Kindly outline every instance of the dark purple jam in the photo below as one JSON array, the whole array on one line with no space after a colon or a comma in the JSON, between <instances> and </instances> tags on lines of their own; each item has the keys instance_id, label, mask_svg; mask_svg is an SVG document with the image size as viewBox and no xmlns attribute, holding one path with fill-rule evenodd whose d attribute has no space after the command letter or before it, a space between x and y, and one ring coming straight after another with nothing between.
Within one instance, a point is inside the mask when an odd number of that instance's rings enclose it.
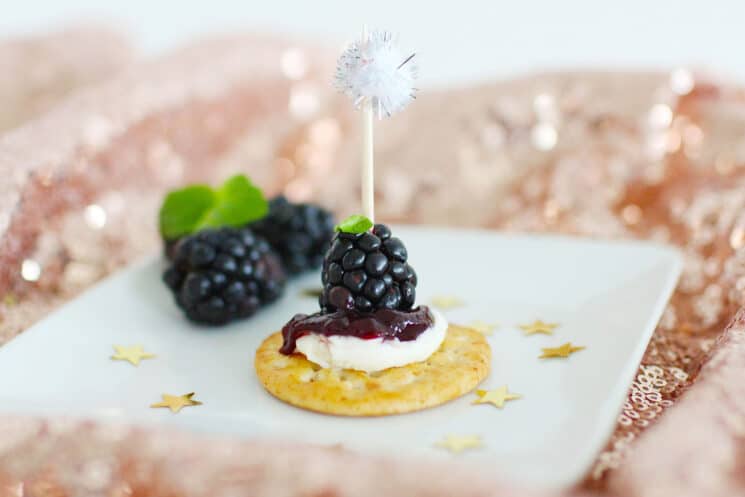
<instances>
[{"instance_id":1,"label":"dark purple jam","mask_svg":"<svg viewBox=\"0 0 745 497\"><path fill-rule=\"evenodd\" d=\"M433 318L427 306L420 306L410 311L402 311L386 309L380 309L370 313L361 313L354 311L339 311L331 313L318 313L310 315L300 314L295 315L282 329L283 345L279 352L288 355L295 351L297 339L310 333L328 336L338 335L343 336L351 336L363 339L373 339L377 338L390 339L396 338L401 341L412 341L433 325Z\"/></svg>"}]
</instances>

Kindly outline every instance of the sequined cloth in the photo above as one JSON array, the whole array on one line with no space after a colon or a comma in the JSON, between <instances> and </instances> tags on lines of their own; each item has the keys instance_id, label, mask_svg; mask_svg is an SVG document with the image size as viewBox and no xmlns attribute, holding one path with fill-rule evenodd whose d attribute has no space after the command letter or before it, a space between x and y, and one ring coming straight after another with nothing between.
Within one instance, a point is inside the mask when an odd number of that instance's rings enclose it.
<instances>
[{"instance_id":1,"label":"sequined cloth","mask_svg":"<svg viewBox=\"0 0 745 497\"><path fill-rule=\"evenodd\" d=\"M8 130L48 110L65 97L84 86L97 83L135 62L135 53L127 38L116 32L92 25L82 25L62 29L45 35L0 41L0 94L0 131Z\"/></svg>"},{"instance_id":2,"label":"sequined cloth","mask_svg":"<svg viewBox=\"0 0 745 497\"><path fill-rule=\"evenodd\" d=\"M684 274L648 348L610 441L575 494L664 495L728 495L745 493L744 401L745 345L745 299L745 110L742 90L680 69L663 73L551 73L443 92L422 92L414 105L379 127L377 147L378 215L386 220L524 231L545 231L604 238L642 238L680 246L686 257ZM356 210L358 134L348 104L332 94L327 81L334 52L273 38L241 37L204 42L157 61L145 62L95 87L77 93L49 112L0 138L0 284L3 299L0 335L5 341L86 287L138 257L160 249L154 214L165 189L197 179L215 182L234 172L247 172L270 193L284 191L291 199L314 199L344 215ZM458 465L455 470L409 464L403 472L386 460L367 459L340 449L276 446L218 440L83 422L6 418L0 422L0 486L9 495L514 495L509 488Z\"/></svg>"}]
</instances>

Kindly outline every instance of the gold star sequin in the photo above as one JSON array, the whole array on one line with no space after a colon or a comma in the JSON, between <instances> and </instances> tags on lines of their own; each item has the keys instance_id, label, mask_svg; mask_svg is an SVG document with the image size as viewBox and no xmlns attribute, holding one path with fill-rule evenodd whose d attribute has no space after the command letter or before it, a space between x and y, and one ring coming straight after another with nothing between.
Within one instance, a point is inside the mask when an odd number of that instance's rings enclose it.
<instances>
[{"instance_id":1,"label":"gold star sequin","mask_svg":"<svg viewBox=\"0 0 745 497\"><path fill-rule=\"evenodd\" d=\"M559 326L558 323L546 323L540 320L537 320L532 323L528 324L520 325L519 326L523 331L525 335L529 335L538 334L538 333L552 335L555 328Z\"/></svg>"},{"instance_id":2,"label":"gold star sequin","mask_svg":"<svg viewBox=\"0 0 745 497\"><path fill-rule=\"evenodd\" d=\"M573 346L570 341L558 347L552 348L542 348L542 354L538 357L542 359L551 358L567 358L575 352L585 349L585 346Z\"/></svg>"},{"instance_id":3,"label":"gold star sequin","mask_svg":"<svg viewBox=\"0 0 745 497\"><path fill-rule=\"evenodd\" d=\"M487 336L491 336L496 328L498 327L498 324L492 324L477 320L470 323L468 327L482 334Z\"/></svg>"},{"instance_id":4,"label":"gold star sequin","mask_svg":"<svg viewBox=\"0 0 745 497\"><path fill-rule=\"evenodd\" d=\"M479 397L473 401L472 404L482 404L491 403L496 407L502 409L507 401L519 399L523 396L516 393L510 393L507 386L505 385L493 390L476 390L475 394Z\"/></svg>"},{"instance_id":5,"label":"gold star sequin","mask_svg":"<svg viewBox=\"0 0 745 497\"><path fill-rule=\"evenodd\" d=\"M463 436L449 435L435 445L457 454L469 449L479 448L483 446L480 436L470 435Z\"/></svg>"},{"instance_id":6,"label":"gold star sequin","mask_svg":"<svg viewBox=\"0 0 745 497\"><path fill-rule=\"evenodd\" d=\"M202 402L191 399L196 394L193 392L182 395L178 396L167 394L162 394L162 401L151 405L150 408L169 408L173 413L177 413L184 407L202 405Z\"/></svg>"},{"instance_id":7,"label":"gold star sequin","mask_svg":"<svg viewBox=\"0 0 745 497\"><path fill-rule=\"evenodd\" d=\"M465 302L461 299L457 297L451 296L436 296L431 299L431 304L440 309L445 310L461 307L465 305Z\"/></svg>"},{"instance_id":8,"label":"gold star sequin","mask_svg":"<svg viewBox=\"0 0 745 497\"><path fill-rule=\"evenodd\" d=\"M137 366L141 360L157 357L153 354L145 352L142 345L125 346L119 345L114 345L113 347L117 353L111 356L111 360L125 360L131 363L132 365Z\"/></svg>"}]
</instances>

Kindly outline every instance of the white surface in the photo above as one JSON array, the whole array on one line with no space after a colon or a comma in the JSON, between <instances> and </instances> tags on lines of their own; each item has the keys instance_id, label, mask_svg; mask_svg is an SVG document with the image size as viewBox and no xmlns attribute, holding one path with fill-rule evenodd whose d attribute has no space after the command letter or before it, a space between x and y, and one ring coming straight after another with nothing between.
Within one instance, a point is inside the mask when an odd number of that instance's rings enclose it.
<instances>
[{"instance_id":1,"label":"white surface","mask_svg":"<svg viewBox=\"0 0 745 497\"><path fill-rule=\"evenodd\" d=\"M39 31L57 23L88 19L117 21L133 33L146 53L162 52L204 34L233 29L257 29L314 35L340 43L358 34L363 24L401 32L405 45L417 51L422 86L478 80L540 69L586 67L647 67L660 68L691 64L706 67L744 78L745 60L743 56L745 2L737 0L628 0L621 2L586 0L551 1L547 0L469 0L432 2L391 0L360 2L344 0L318 0L311 2L284 0L237 2L233 0L158 2L147 0L108 1L92 0L26 0L22 2L5 2L0 15L0 34L12 34Z\"/></svg>"},{"instance_id":2,"label":"white surface","mask_svg":"<svg viewBox=\"0 0 745 497\"><path fill-rule=\"evenodd\" d=\"M471 406L472 394L440 407L407 415L366 419L343 418L310 413L287 405L266 394L253 373L254 351L267 334L280 328L295 312L312 312L318 307L314 299L300 296L300 289L318 285L319 275L310 275L290 286L284 298L251 320L218 330L194 327L184 320L159 277L163 261L148 261L102 283L0 349L0 410L8 412L72 414L112 420L157 422L201 431L226 433L242 437L279 436L397 454L449 458L484 465L488 471L527 484L542 486L567 485L581 478L609 435L648 340L681 271L679 255L670 248L638 243L606 243L540 236L506 236L484 232L409 228L395 230L407 243L411 261L420 277L418 302L425 303L434 295L455 295L465 300L467 306L445 313L452 322L497 321L503 326L489 338L493 353L492 371L482 387L495 388L505 384L525 398L508 403L502 411L488 405ZM454 456L432 445L449 434L482 436L487 447ZM180 394L194 391L204 406L186 408L175 416L166 409L148 409L163 393ZM110 359L113 344L142 344L158 358L144 361L137 367ZM538 360L542 348L569 342L588 347L566 360ZM524 336L515 325L539 319L561 323L554 336Z\"/></svg>"},{"instance_id":3,"label":"white surface","mask_svg":"<svg viewBox=\"0 0 745 497\"><path fill-rule=\"evenodd\" d=\"M377 339L363 339L352 336L326 336L313 333L300 337L296 343L296 350L306 356L308 360L326 368L351 369L368 372L373 372L423 361L430 357L440 346L444 340L448 329L448 322L440 312L433 308L430 311L434 320L433 325L423 332L414 340L407 341Z\"/></svg>"}]
</instances>

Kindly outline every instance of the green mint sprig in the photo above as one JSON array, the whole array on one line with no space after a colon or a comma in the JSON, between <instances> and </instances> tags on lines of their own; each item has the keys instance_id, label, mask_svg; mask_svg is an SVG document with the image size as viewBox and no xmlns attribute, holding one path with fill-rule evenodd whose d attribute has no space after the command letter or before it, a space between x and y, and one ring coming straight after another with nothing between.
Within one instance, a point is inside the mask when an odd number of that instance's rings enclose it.
<instances>
[{"instance_id":1,"label":"green mint sprig","mask_svg":"<svg viewBox=\"0 0 745 497\"><path fill-rule=\"evenodd\" d=\"M204 185L193 185L168 193L159 212L159 224L162 237L166 240L174 240L207 228L215 228L225 226L238 227L264 217L268 211L268 204L260 189L251 183L245 175L237 175L228 179L217 189Z\"/></svg>"},{"instance_id":2,"label":"green mint sprig","mask_svg":"<svg viewBox=\"0 0 745 497\"><path fill-rule=\"evenodd\" d=\"M356 234L363 233L369 230L373 227L373 222L367 217L360 215L352 215L335 226L335 231L339 232L352 233Z\"/></svg>"}]
</instances>

